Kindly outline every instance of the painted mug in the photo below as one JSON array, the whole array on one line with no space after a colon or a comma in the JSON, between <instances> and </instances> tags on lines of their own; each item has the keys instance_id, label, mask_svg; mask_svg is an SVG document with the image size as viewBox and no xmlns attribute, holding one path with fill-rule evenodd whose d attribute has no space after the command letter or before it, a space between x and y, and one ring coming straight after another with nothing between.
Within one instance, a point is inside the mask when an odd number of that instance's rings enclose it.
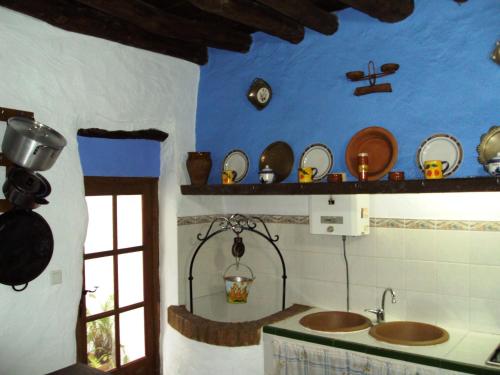
<instances>
[{"instance_id":1,"label":"painted mug","mask_svg":"<svg viewBox=\"0 0 500 375\"><path fill-rule=\"evenodd\" d=\"M311 167L307 167L303 168L299 168L298 171L298 178L300 183L308 183L313 182L313 178L317 175L318 171L317 168Z\"/></svg>"},{"instance_id":2,"label":"painted mug","mask_svg":"<svg viewBox=\"0 0 500 375\"><path fill-rule=\"evenodd\" d=\"M224 170L222 173L222 183L225 184L234 184L237 176L237 172L233 170Z\"/></svg>"},{"instance_id":3,"label":"painted mug","mask_svg":"<svg viewBox=\"0 0 500 375\"><path fill-rule=\"evenodd\" d=\"M424 170L425 178L428 179L442 179L443 177L443 173L446 172L449 167L449 163L447 161L435 160L427 160L425 161L424 162Z\"/></svg>"}]
</instances>

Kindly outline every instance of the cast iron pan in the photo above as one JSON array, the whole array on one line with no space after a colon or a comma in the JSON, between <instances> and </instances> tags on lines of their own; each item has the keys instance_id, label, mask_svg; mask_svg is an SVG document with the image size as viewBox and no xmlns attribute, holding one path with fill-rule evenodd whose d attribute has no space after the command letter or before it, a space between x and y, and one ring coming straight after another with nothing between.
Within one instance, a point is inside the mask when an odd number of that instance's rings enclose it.
<instances>
[{"instance_id":1,"label":"cast iron pan","mask_svg":"<svg viewBox=\"0 0 500 375\"><path fill-rule=\"evenodd\" d=\"M0 283L12 286L17 292L26 289L28 283L38 277L45 269L49 263L53 253L53 236L49 225L42 216L30 210L14 209L0 215ZM24 286L20 288L15 287L20 285Z\"/></svg>"}]
</instances>

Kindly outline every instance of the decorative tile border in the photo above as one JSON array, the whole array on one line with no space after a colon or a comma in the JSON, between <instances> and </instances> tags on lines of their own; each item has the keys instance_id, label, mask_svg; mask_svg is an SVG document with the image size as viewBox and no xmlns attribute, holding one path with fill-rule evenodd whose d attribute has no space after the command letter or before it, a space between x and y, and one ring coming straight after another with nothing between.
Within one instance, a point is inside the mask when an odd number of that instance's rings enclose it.
<instances>
[{"instance_id":1,"label":"decorative tile border","mask_svg":"<svg viewBox=\"0 0 500 375\"><path fill-rule=\"evenodd\" d=\"M370 218L370 227L375 228L410 229L426 229L472 231L496 231L500 232L500 221L475 221L453 220L406 219L391 218ZM263 220L266 224L309 224L309 217L301 215L247 215L250 216L257 216ZM194 216L178 217L178 226L185 225L210 223L214 219L226 215L202 215L198 216Z\"/></svg>"}]
</instances>

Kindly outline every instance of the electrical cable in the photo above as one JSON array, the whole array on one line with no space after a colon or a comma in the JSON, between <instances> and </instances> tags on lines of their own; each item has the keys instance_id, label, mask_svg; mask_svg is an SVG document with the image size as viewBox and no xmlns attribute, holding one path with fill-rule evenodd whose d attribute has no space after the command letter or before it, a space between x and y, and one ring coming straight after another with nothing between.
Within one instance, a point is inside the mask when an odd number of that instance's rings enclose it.
<instances>
[{"instance_id":1,"label":"electrical cable","mask_svg":"<svg viewBox=\"0 0 500 375\"><path fill-rule=\"evenodd\" d=\"M349 278L349 270L348 261L346 253L346 236L344 235L342 236L343 246L343 252L346 268L346 280L347 296L346 298L347 308L348 313L350 310L350 294L349 285L350 285Z\"/></svg>"}]
</instances>

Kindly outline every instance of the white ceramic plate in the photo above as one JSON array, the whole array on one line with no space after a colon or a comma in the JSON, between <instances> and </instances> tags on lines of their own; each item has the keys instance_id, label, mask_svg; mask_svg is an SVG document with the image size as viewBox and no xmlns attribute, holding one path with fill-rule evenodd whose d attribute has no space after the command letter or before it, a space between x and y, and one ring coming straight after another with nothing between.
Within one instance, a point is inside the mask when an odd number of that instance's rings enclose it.
<instances>
[{"instance_id":1,"label":"white ceramic plate","mask_svg":"<svg viewBox=\"0 0 500 375\"><path fill-rule=\"evenodd\" d=\"M313 144L306 148L306 149L303 153L300 160L300 168L312 167L317 168L318 171L316 175L313 179L316 180L320 180L326 176L330 171L333 166L333 156L331 152L328 147L322 144Z\"/></svg>"},{"instance_id":2,"label":"white ceramic plate","mask_svg":"<svg viewBox=\"0 0 500 375\"><path fill-rule=\"evenodd\" d=\"M224 159L223 164L223 170L234 170L237 174L234 180L236 182L243 180L247 174L249 166L249 161L247 155L243 151L235 149L229 152Z\"/></svg>"},{"instance_id":3,"label":"white ceramic plate","mask_svg":"<svg viewBox=\"0 0 500 375\"><path fill-rule=\"evenodd\" d=\"M463 152L462 147L459 141L451 135L443 134L435 134L423 141L417 152L417 163L420 169L424 172L424 160L436 160L447 161L449 164L449 168L443 174L444 178L451 175L459 168L463 158Z\"/></svg>"}]
</instances>

